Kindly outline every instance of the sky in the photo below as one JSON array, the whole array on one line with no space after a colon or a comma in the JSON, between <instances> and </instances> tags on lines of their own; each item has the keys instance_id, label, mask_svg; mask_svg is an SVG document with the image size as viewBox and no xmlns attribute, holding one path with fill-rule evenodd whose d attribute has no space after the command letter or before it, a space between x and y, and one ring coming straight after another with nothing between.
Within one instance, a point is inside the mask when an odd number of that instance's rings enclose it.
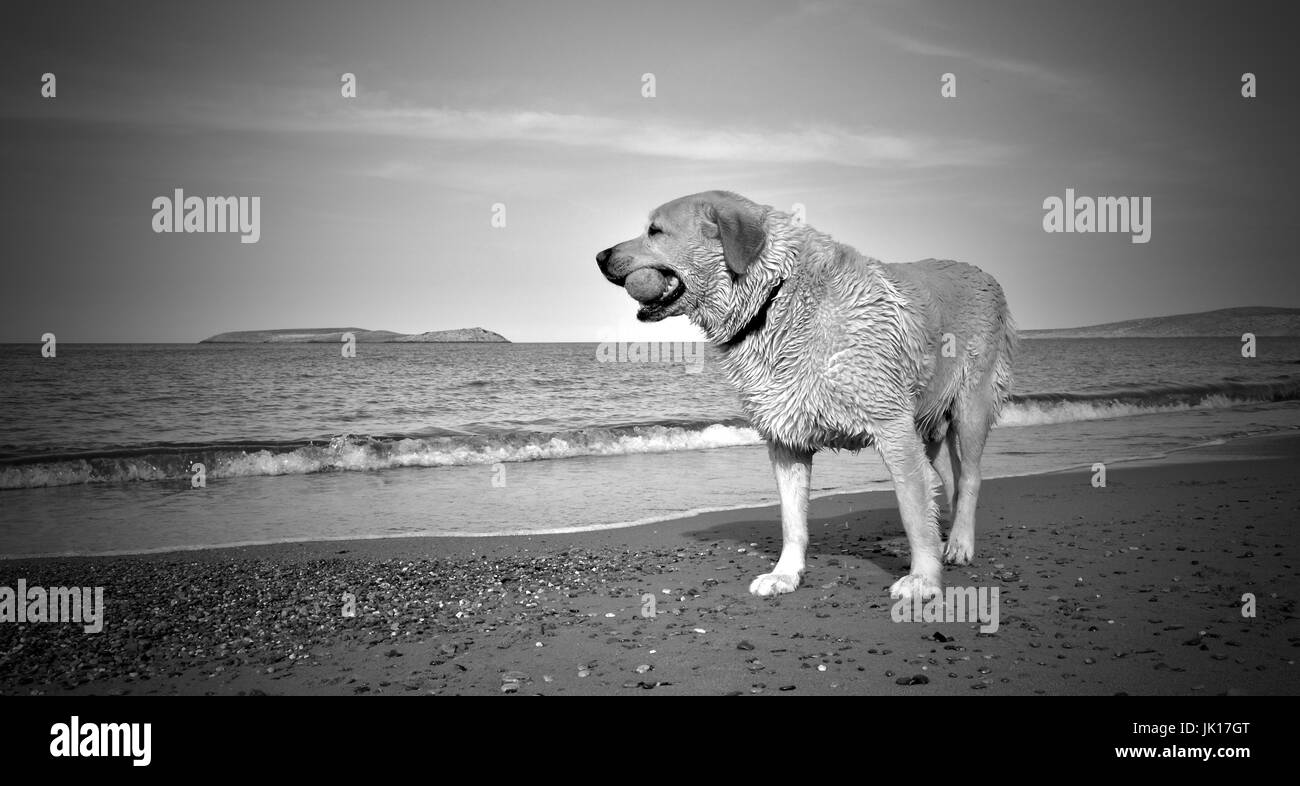
<instances>
[{"instance_id":1,"label":"sky","mask_svg":"<svg viewBox=\"0 0 1300 786\"><path fill-rule=\"evenodd\" d=\"M228 330L346 327L414 332L480 326L517 341L696 340L701 334L683 318L640 325L633 300L599 276L594 254L643 231L651 208L679 196L711 189L731 190L783 210L802 204L809 224L868 255L894 263L936 256L972 262L999 279L1021 328L1063 327L1247 305L1300 306L1294 236L1297 226L1296 83L1283 4L1199 2L707 2L312 2L10 2L0 32L0 341L38 341L48 331L69 342L190 342ZM1087 196L1145 196L1151 199L1150 242L1132 243L1128 234L1045 233L1043 201L1068 189ZM238 233L155 233L153 201L181 187L187 196L258 196L259 242L241 244ZM1240 95L1245 72L1255 73L1257 97ZM356 76L356 97L342 96L343 73ZM941 96L943 74L954 75L956 97ZM41 95L45 73L55 75L55 97ZM643 95L645 73L654 75L654 96Z\"/></svg>"}]
</instances>

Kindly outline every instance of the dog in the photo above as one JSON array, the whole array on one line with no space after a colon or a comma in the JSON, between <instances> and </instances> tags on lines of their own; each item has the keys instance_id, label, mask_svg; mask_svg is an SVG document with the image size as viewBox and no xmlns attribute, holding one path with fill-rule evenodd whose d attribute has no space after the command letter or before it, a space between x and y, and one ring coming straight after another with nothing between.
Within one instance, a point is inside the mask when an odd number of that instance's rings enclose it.
<instances>
[{"instance_id":1,"label":"dog","mask_svg":"<svg viewBox=\"0 0 1300 786\"><path fill-rule=\"evenodd\" d=\"M645 233L599 252L595 259L607 280L628 289L641 304L637 318L647 323L685 314L720 351L721 363L755 429L767 443L780 495L783 547L773 570L754 579L748 590L760 597L795 591L806 568L807 515L812 459L817 450L876 448L891 475L911 554L910 571L889 588L892 598L928 600L942 592L942 563L969 564L974 554L975 512L981 481L979 464L989 431L1009 393L1016 330L998 281L969 263L934 259L891 265L862 254L784 213L727 191L710 191L676 199L653 210ZM942 493L953 518L945 548L941 539L937 495Z\"/></svg>"}]
</instances>

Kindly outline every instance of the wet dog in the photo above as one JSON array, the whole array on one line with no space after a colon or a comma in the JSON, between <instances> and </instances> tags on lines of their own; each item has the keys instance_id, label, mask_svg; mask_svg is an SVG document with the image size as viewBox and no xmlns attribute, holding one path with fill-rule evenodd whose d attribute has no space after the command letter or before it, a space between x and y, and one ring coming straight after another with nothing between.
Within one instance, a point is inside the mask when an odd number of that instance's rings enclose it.
<instances>
[{"instance_id":1,"label":"wet dog","mask_svg":"<svg viewBox=\"0 0 1300 786\"><path fill-rule=\"evenodd\" d=\"M942 561L968 565L974 553L975 512L981 481L979 464L987 435L1009 391L1016 333L1002 290L993 278L968 263L932 259L906 264L887 264L866 256L781 212L729 192L713 191L680 198L653 210L645 233L598 253L598 266L608 280L627 289L640 304L638 319L649 322L685 314L720 349L722 364L754 426L767 442L780 496L784 546L773 570L754 579L749 591L760 596L796 590L805 569L808 499L812 457L820 449L859 449L874 445L891 474L911 552L911 571L890 587L893 598L933 597L940 592ZM942 492L953 518L945 548L940 536L937 494Z\"/></svg>"}]
</instances>

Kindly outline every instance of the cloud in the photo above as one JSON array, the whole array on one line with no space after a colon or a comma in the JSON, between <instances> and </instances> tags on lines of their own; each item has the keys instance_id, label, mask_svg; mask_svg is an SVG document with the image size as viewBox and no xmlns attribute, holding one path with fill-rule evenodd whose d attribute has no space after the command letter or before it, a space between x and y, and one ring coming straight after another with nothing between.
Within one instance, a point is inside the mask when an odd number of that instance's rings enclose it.
<instances>
[{"instance_id":1,"label":"cloud","mask_svg":"<svg viewBox=\"0 0 1300 786\"><path fill-rule=\"evenodd\" d=\"M388 108L366 109L312 119L294 131L386 135L434 141L477 142L487 144L513 143L570 147L636 155L705 162L798 164L825 163L857 167L919 167L991 164L1003 158L1005 151L999 146L974 142L943 140L927 136L856 130L830 125L780 129L702 127L664 121L650 123L606 117L521 110L466 110L442 108Z\"/></svg>"},{"instance_id":2,"label":"cloud","mask_svg":"<svg viewBox=\"0 0 1300 786\"><path fill-rule=\"evenodd\" d=\"M426 173L425 168L413 162L393 159L389 159L372 165L364 165L357 170L357 174L368 177L386 180L397 180L401 181L421 179Z\"/></svg>"},{"instance_id":3,"label":"cloud","mask_svg":"<svg viewBox=\"0 0 1300 786\"><path fill-rule=\"evenodd\" d=\"M461 108L394 104L383 97L354 102L284 87L256 86L244 91L221 90L158 102L148 82L128 82L130 89L78 103L60 103L52 112L60 118L109 125L125 124L156 129L181 128L281 133L305 137L327 134L357 137L391 137L482 146L516 144L697 162L794 165L827 164L851 167L899 169L996 165L1011 155L1005 145L966 138L941 137L907 130L848 127L831 123L780 126L772 124L711 125L665 116L649 121L643 117L554 112L519 107ZM385 179L415 179L422 173L405 164L388 161L362 173ZM0 116L21 117L34 114L0 108Z\"/></svg>"},{"instance_id":4,"label":"cloud","mask_svg":"<svg viewBox=\"0 0 1300 786\"><path fill-rule=\"evenodd\" d=\"M932 43L879 28L877 32L882 38L903 51L924 56L961 60L985 69L1014 74L1055 87L1063 86L1075 81L1070 77L1037 64L1015 59L985 55Z\"/></svg>"}]
</instances>

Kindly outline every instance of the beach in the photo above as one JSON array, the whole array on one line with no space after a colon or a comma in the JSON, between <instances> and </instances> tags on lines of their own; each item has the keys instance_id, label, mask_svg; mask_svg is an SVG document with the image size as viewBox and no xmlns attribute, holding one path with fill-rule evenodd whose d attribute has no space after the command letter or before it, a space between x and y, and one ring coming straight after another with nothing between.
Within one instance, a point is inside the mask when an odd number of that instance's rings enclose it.
<instances>
[{"instance_id":1,"label":"beach","mask_svg":"<svg viewBox=\"0 0 1300 786\"><path fill-rule=\"evenodd\" d=\"M892 491L817 497L810 511L809 569L796 593L768 599L748 595L749 580L768 570L780 547L779 515L773 506L714 512L633 527L565 534L339 540L117 556L0 560L0 586L103 586L106 610L100 634L69 623L0 623L0 692L9 695L47 694L652 695L968 694L1300 694L1296 600L1300 595L1295 474L1300 436L1292 432L1232 440L1150 461L1110 464L1104 487L1095 487L1091 468L987 480L981 493L974 564L944 569L945 586L998 588L998 630L983 634L977 622L894 622L887 587L906 570L906 545Z\"/></svg>"}]
</instances>

